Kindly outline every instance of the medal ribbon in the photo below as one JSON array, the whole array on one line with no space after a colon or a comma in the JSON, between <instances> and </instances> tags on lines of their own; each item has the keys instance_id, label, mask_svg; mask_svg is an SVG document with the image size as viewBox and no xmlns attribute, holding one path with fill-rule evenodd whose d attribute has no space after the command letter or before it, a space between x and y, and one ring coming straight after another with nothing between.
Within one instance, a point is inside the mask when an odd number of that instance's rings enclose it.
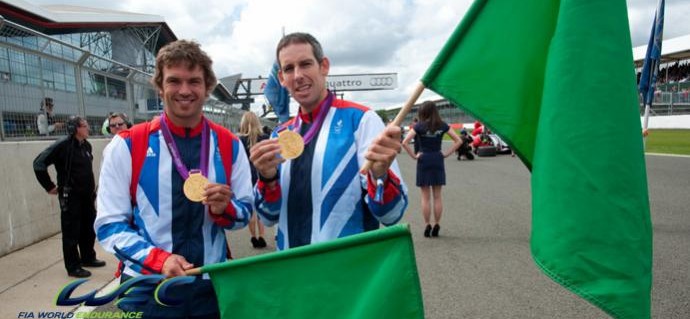
<instances>
[{"instance_id":1,"label":"medal ribbon","mask_svg":"<svg viewBox=\"0 0 690 319\"><path fill-rule=\"evenodd\" d=\"M314 120L312 125L303 137L304 143L305 145L309 143L314 137L318 131L334 99L334 94L328 91L327 97L321 105L319 112ZM301 125L301 118L298 113L296 117L294 131L299 133Z\"/></svg>"},{"instance_id":2,"label":"medal ribbon","mask_svg":"<svg viewBox=\"0 0 690 319\"><path fill-rule=\"evenodd\" d=\"M163 136L167 146L172 156L175 167L183 180L187 180L189 176L190 172L186 167L181 158L179 151L173 138L170 130L166 122L167 117L163 111L160 123ZM206 119L202 117L201 147L200 166L201 174L206 178L208 174L209 140L209 132L210 130ZM194 169L190 171L199 171Z\"/></svg>"}]
</instances>

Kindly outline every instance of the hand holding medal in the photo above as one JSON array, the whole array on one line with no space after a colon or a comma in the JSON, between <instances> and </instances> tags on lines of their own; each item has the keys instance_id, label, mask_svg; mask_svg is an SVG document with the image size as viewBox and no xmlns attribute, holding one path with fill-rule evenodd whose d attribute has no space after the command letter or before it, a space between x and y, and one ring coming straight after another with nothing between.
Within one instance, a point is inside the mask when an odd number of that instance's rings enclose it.
<instances>
[{"instance_id":1,"label":"hand holding medal","mask_svg":"<svg viewBox=\"0 0 690 319\"><path fill-rule=\"evenodd\" d=\"M329 112L330 107L334 99L334 95L330 92L326 99L322 104L313 122L303 136L298 132L302 126L302 120L300 116L297 116L292 124L282 126L277 133L277 138L268 139L257 143L250 150L250 160L257 170L260 178L265 182L272 182L278 179L278 169L279 165L287 160L295 159L302 155L306 145L315 140L316 135Z\"/></svg>"},{"instance_id":2,"label":"hand holding medal","mask_svg":"<svg viewBox=\"0 0 690 319\"><path fill-rule=\"evenodd\" d=\"M287 160L292 159L299 157L302 153L304 149L304 142L301 135L295 132L288 130L284 130L278 134L278 142L281 148L280 154L283 158Z\"/></svg>"},{"instance_id":3,"label":"hand holding medal","mask_svg":"<svg viewBox=\"0 0 690 319\"><path fill-rule=\"evenodd\" d=\"M280 155L285 159L293 159L299 157L302 153L304 149L304 145L310 143L317 134L323 122L334 99L334 95L329 92L326 98L320 107L314 121L308 131L304 135L304 137L295 131L286 129L278 133L278 138L281 149ZM301 116L297 116L294 125L296 131L302 126Z\"/></svg>"},{"instance_id":4,"label":"hand holding medal","mask_svg":"<svg viewBox=\"0 0 690 319\"><path fill-rule=\"evenodd\" d=\"M203 176L199 170L193 170L189 172L189 177L185 181L183 186L183 190L186 197L191 201L196 202L200 202L205 199L205 189L209 182L207 178Z\"/></svg>"},{"instance_id":5,"label":"hand holding medal","mask_svg":"<svg viewBox=\"0 0 690 319\"><path fill-rule=\"evenodd\" d=\"M201 204L208 206L209 212L212 214L219 215L223 214L230 203L232 198L232 192L229 185L225 184L212 183L208 183L205 187L204 196Z\"/></svg>"}]
</instances>

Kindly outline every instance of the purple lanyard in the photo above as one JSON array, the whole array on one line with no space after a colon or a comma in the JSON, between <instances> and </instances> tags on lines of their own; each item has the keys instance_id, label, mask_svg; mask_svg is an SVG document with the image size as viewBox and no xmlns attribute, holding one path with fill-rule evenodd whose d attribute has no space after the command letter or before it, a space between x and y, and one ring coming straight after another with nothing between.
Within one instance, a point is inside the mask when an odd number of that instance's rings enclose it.
<instances>
[{"instance_id":1,"label":"purple lanyard","mask_svg":"<svg viewBox=\"0 0 690 319\"><path fill-rule=\"evenodd\" d=\"M190 171L185 166L181 158L179 151L173 138L170 130L167 125L165 112L163 112L160 122L162 133L167 146L173 158L173 161L178 172L184 181L189 177ZM208 174L209 128L206 119L202 117L202 128L200 166L201 174L206 178ZM192 171L199 171L197 170L190 170Z\"/></svg>"},{"instance_id":2,"label":"purple lanyard","mask_svg":"<svg viewBox=\"0 0 690 319\"><path fill-rule=\"evenodd\" d=\"M328 95L322 104L321 104L319 112L314 120L312 125L303 137L304 143L305 145L309 143L314 137L318 131L334 99L334 95L328 90ZM298 113L296 118L294 131L299 133L301 125L301 118Z\"/></svg>"}]
</instances>

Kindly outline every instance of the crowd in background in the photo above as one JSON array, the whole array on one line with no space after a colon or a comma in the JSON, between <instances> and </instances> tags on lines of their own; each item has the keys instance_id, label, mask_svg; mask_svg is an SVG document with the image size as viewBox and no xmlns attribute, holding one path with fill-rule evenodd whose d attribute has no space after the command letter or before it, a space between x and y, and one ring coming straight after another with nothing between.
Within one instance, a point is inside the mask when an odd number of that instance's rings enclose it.
<instances>
[{"instance_id":1,"label":"crowd in background","mask_svg":"<svg viewBox=\"0 0 690 319\"><path fill-rule=\"evenodd\" d=\"M679 61L675 63L660 66L657 78L656 87L657 90L663 92L680 92L684 89L690 88L690 61ZM637 81L639 82L641 75L640 71L637 74Z\"/></svg>"},{"instance_id":2,"label":"crowd in background","mask_svg":"<svg viewBox=\"0 0 690 319\"><path fill-rule=\"evenodd\" d=\"M665 67L661 67L659 71L658 84L668 84L675 83L686 82L690 81L690 61L681 61Z\"/></svg>"}]
</instances>

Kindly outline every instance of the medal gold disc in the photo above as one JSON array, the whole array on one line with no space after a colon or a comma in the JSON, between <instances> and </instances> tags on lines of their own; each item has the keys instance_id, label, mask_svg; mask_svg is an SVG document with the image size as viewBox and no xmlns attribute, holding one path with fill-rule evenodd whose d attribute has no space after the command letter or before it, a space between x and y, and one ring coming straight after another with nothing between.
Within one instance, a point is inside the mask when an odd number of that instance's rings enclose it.
<instances>
[{"instance_id":1,"label":"medal gold disc","mask_svg":"<svg viewBox=\"0 0 690 319\"><path fill-rule=\"evenodd\" d=\"M295 132L289 130L285 130L280 132L278 137L278 141L281 147L281 156L286 159L293 159L299 157L302 153L304 149L304 142L301 135Z\"/></svg>"},{"instance_id":2,"label":"medal gold disc","mask_svg":"<svg viewBox=\"0 0 690 319\"><path fill-rule=\"evenodd\" d=\"M205 187L209 182L202 174L198 173L190 173L188 178L184 181L183 189L185 196L191 201L200 202L204 199Z\"/></svg>"}]
</instances>

